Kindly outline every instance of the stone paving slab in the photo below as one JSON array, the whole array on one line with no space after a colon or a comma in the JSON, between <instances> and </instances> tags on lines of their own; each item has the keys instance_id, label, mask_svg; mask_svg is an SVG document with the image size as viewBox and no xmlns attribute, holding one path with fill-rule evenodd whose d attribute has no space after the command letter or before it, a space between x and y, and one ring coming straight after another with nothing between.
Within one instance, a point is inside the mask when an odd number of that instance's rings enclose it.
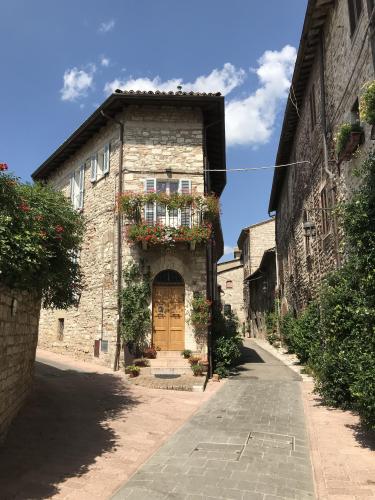
<instances>
[{"instance_id":1,"label":"stone paving slab","mask_svg":"<svg viewBox=\"0 0 375 500\"><path fill-rule=\"evenodd\" d=\"M275 358L248 340L245 350L245 358L237 376L233 377L173 436L151 458L112 498L116 500L129 499L224 499L296 499L301 500L314 498L314 489L307 436L300 387L300 377Z\"/></svg>"}]
</instances>

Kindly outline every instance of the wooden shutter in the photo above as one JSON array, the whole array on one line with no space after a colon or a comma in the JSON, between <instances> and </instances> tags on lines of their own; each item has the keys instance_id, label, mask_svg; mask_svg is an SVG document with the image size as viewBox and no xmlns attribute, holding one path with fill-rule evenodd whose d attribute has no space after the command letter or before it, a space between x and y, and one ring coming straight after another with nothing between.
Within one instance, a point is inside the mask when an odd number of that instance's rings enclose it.
<instances>
[{"instance_id":1,"label":"wooden shutter","mask_svg":"<svg viewBox=\"0 0 375 500\"><path fill-rule=\"evenodd\" d=\"M110 144L106 144L104 147L103 169L103 174L105 174L109 173L110 163Z\"/></svg>"},{"instance_id":2,"label":"wooden shutter","mask_svg":"<svg viewBox=\"0 0 375 500\"><path fill-rule=\"evenodd\" d=\"M91 169L91 179L90 177L91 182L95 182L97 179L97 155L93 155L95 156L92 156L90 161Z\"/></svg>"},{"instance_id":3,"label":"wooden shutter","mask_svg":"<svg viewBox=\"0 0 375 500\"><path fill-rule=\"evenodd\" d=\"M77 208L81 209L83 208L84 194L84 180L85 166L84 164L80 166L79 173L79 193L78 206Z\"/></svg>"},{"instance_id":4,"label":"wooden shutter","mask_svg":"<svg viewBox=\"0 0 375 500\"><path fill-rule=\"evenodd\" d=\"M146 179L145 184L145 192L149 193L151 192L155 192L156 190L156 179L154 178L148 178L150 179Z\"/></svg>"},{"instance_id":5,"label":"wooden shutter","mask_svg":"<svg viewBox=\"0 0 375 500\"><path fill-rule=\"evenodd\" d=\"M190 194L191 192L191 180L181 179L180 182L179 189L180 193L185 194Z\"/></svg>"}]
</instances>

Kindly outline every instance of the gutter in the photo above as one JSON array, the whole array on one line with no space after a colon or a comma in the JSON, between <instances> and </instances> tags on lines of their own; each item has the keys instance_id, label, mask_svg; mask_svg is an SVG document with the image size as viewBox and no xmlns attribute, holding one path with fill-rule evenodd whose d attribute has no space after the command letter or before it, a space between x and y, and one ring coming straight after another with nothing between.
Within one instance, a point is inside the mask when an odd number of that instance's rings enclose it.
<instances>
[{"instance_id":1,"label":"gutter","mask_svg":"<svg viewBox=\"0 0 375 500\"><path fill-rule=\"evenodd\" d=\"M118 212L117 219L117 307L118 311L117 318L117 328L116 349L113 370L118 372L119 366L121 347L121 331L120 320L122 304L121 298L122 292L122 218ZM119 169L118 176L119 174L118 189L118 196L120 196L123 190L123 157L124 135L124 123L108 115L102 110L100 110L101 115L119 126L120 143L119 160Z\"/></svg>"}]
</instances>

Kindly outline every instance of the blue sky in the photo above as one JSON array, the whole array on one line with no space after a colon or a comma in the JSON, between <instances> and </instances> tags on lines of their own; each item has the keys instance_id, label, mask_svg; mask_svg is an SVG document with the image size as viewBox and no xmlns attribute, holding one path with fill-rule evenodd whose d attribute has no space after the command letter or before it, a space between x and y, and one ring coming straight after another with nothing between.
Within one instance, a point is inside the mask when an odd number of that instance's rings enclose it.
<instances>
[{"instance_id":1,"label":"blue sky","mask_svg":"<svg viewBox=\"0 0 375 500\"><path fill-rule=\"evenodd\" d=\"M192 0L188 2L139 0L121 0L101 1L3 0L0 5L1 30L0 63L1 67L0 90L0 161L7 162L11 170L24 179L29 181L31 172L107 97L105 90L119 84L126 88L130 86L174 87L178 79L185 89L224 91L227 103L227 168L235 168L274 165L288 84L295 55L293 48L298 46L307 0L270 0L259 2L252 0ZM228 183L222 198L222 221L226 247L234 247L242 228L266 218L272 175L270 171L228 174Z\"/></svg>"}]
</instances>

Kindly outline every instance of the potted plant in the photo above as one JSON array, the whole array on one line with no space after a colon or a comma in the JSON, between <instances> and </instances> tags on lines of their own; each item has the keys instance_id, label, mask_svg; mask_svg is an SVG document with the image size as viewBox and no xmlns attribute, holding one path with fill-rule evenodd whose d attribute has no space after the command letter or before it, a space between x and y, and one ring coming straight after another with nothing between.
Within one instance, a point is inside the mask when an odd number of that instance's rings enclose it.
<instances>
[{"instance_id":1,"label":"potted plant","mask_svg":"<svg viewBox=\"0 0 375 500\"><path fill-rule=\"evenodd\" d=\"M151 359L155 359L157 356L157 351L154 346L153 346L146 348L143 353L143 356L146 358Z\"/></svg>"},{"instance_id":2,"label":"potted plant","mask_svg":"<svg viewBox=\"0 0 375 500\"><path fill-rule=\"evenodd\" d=\"M185 359L189 359L191 357L192 353L192 351L188 349L186 349L182 351L181 354Z\"/></svg>"},{"instance_id":3,"label":"potted plant","mask_svg":"<svg viewBox=\"0 0 375 500\"><path fill-rule=\"evenodd\" d=\"M203 367L200 363L195 363L197 364L192 364L191 367L192 371L194 376L202 376L204 368Z\"/></svg>"},{"instance_id":4,"label":"potted plant","mask_svg":"<svg viewBox=\"0 0 375 500\"><path fill-rule=\"evenodd\" d=\"M126 368L125 372L132 378L133 378L138 376L140 372L140 368L138 366L132 365L130 365Z\"/></svg>"},{"instance_id":5,"label":"potted plant","mask_svg":"<svg viewBox=\"0 0 375 500\"><path fill-rule=\"evenodd\" d=\"M193 366L199 364L200 364L201 358L200 356L193 355L189 357L189 362L191 366Z\"/></svg>"},{"instance_id":6,"label":"potted plant","mask_svg":"<svg viewBox=\"0 0 375 500\"><path fill-rule=\"evenodd\" d=\"M150 364L147 358L143 357L144 358L137 358L136 360L135 358L133 362L136 367L148 367Z\"/></svg>"},{"instance_id":7,"label":"potted plant","mask_svg":"<svg viewBox=\"0 0 375 500\"><path fill-rule=\"evenodd\" d=\"M354 152L356 150L360 143L363 132L363 129L357 121L356 123L345 123L341 125L335 137L336 149L337 154L339 162L345 160L349 160Z\"/></svg>"}]
</instances>

